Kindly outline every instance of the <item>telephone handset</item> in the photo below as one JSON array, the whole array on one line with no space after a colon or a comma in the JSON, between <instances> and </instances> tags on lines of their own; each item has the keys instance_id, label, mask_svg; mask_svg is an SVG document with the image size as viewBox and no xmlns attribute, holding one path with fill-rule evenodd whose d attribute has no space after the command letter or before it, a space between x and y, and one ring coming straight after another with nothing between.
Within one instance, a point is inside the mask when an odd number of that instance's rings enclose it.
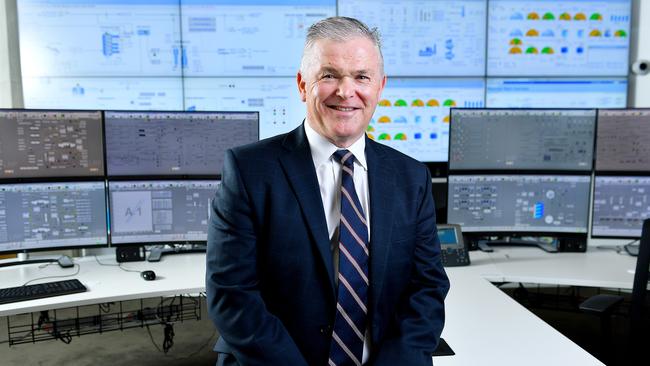
<instances>
[{"instance_id":1,"label":"telephone handset","mask_svg":"<svg viewBox=\"0 0 650 366\"><path fill-rule=\"evenodd\" d=\"M456 224L438 224L437 226L439 241L440 239L443 266L447 267L460 266L465 266L470 265L470 260L467 248L464 243L461 228L461 226Z\"/></svg>"}]
</instances>

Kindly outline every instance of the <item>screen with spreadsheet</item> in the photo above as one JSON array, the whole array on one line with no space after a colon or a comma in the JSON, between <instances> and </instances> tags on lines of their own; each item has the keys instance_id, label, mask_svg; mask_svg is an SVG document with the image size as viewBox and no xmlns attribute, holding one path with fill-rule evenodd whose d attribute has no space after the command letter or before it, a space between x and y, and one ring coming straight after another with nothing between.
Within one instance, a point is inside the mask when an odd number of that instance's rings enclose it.
<instances>
[{"instance_id":1,"label":"screen with spreadsheet","mask_svg":"<svg viewBox=\"0 0 650 366\"><path fill-rule=\"evenodd\" d=\"M122 112L113 111L105 113L106 135L107 175L112 176L220 175L225 151L230 148L258 141L258 132L259 114L254 112Z\"/></svg>"},{"instance_id":2,"label":"screen with spreadsheet","mask_svg":"<svg viewBox=\"0 0 650 366\"><path fill-rule=\"evenodd\" d=\"M105 186L104 182L62 182L60 183L38 183L0 184L0 252L17 252L25 250L95 246L107 244L107 230Z\"/></svg>"},{"instance_id":3,"label":"screen with spreadsheet","mask_svg":"<svg viewBox=\"0 0 650 366\"><path fill-rule=\"evenodd\" d=\"M613 237L640 237L644 219L650 218L650 177L644 176L595 176L592 222L592 236Z\"/></svg>"},{"instance_id":4,"label":"screen with spreadsheet","mask_svg":"<svg viewBox=\"0 0 650 366\"><path fill-rule=\"evenodd\" d=\"M0 179L23 178L42 178L103 176L104 172L101 111L59 111L37 110L0 110Z\"/></svg>"},{"instance_id":5,"label":"screen with spreadsheet","mask_svg":"<svg viewBox=\"0 0 650 366\"><path fill-rule=\"evenodd\" d=\"M549 233L587 233L590 186L591 176L520 175L450 175L448 192L448 222L461 225L463 232L526 232Z\"/></svg>"},{"instance_id":6,"label":"screen with spreadsheet","mask_svg":"<svg viewBox=\"0 0 650 366\"><path fill-rule=\"evenodd\" d=\"M598 110L598 124L596 142L596 159L595 167L597 171L611 171L650 172L650 109L631 109L627 110Z\"/></svg>"},{"instance_id":7,"label":"screen with spreadsheet","mask_svg":"<svg viewBox=\"0 0 650 366\"><path fill-rule=\"evenodd\" d=\"M476 109L453 109L451 113L450 150L450 170L515 170L519 169L540 170L591 171L592 165L596 114L596 110L572 110L496 109L492 110Z\"/></svg>"},{"instance_id":8,"label":"screen with spreadsheet","mask_svg":"<svg viewBox=\"0 0 650 366\"><path fill-rule=\"evenodd\" d=\"M219 185L219 181L213 180L185 180L165 181L156 180L152 181L115 181L109 182L109 188L111 244L130 244L198 242L203 242L207 240L208 221L210 212L210 203Z\"/></svg>"}]
</instances>

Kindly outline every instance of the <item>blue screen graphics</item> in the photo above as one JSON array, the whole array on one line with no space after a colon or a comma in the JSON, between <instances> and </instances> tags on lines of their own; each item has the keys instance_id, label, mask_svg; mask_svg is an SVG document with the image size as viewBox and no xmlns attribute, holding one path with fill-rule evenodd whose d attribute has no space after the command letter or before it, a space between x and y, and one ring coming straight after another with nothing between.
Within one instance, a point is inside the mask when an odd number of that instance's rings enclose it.
<instances>
[{"instance_id":1,"label":"blue screen graphics","mask_svg":"<svg viewBox=\"0 0 650 366\"><path fill-rule=\"evenodd\" d=\"M627 76L631 15L631 0L582 0L562 1L536 0L531 1L505 0L491 0L489 4L488 19L488 53L487 76Z\"/></svg>"},{"instance_id":2,"label":"blue screen graphics","mask_svg":"<svg viewBox=\"0 0 650 366\"><path fill-rule=\"evenodd\" d=\"M295 77L270 77L268 78L188 78L184 79L185 91L185 104L186 110L195 111L259 111L260 115L259 135L260 139L266 138L290 131L300 125L305 117L306 110L305 104L301 101Z\"/></svg>"},{"instance_id":3,"label":"blue screen graphics","mask_svg":"<svg viewBox=\"0 0 650 366\"><path fill-rule=\"evenodd\" d=\"M340 0L338 4L340 16L348 16L360 19L371 27L376 27L380 30L386 74L390 76L480 76L485 74L485 52L486 0L440 1L413 1Z\"/></svg>"},{"instance_id":4,"label":"blue screen graphics","mask_svg":"<svg viewBox=\"0 0 650 366\"><path fill-rule=\"evenodd\" d=\"M368 128L368 137L396 149L420 161L427 162L446 162L448 158L449 124L449 113L451 107L481 108L484 104L484 81L480 79L423 79L389 78L377 108Z\"/></svg>"},{"instance_id":5,"label":"blue screen graphics","mask_svg":"<svg viewBox=\"0 0 650 366\"><path fill-rule=\"evenodd\" d=\"M626 107L628 82L626 78L596 79L524 79L520 78L512 79L488 78L486 89L486 107L491 108L622 108Z\"/></svg>"},{"instance_id":6,"label":"blue screen graphics","mask_svg":"<svg viewBox=\"0 0 650 366\"><path fill-rule=\"evenodd\" d=\"M183 0L181 7L183 24L182 35L184 50L185 76L294 76L298 70L307 29L314 23L322 19L336 15L336 0L293 1L289 0L258 1L212 0L207 1Z\"/></svg>"}]
</instances>

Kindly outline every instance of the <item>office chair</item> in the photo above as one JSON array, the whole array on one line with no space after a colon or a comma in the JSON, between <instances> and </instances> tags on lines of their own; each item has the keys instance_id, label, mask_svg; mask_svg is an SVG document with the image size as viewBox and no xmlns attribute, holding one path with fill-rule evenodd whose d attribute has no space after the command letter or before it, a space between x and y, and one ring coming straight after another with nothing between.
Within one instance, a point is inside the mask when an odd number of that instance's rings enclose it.
<instances>
[{"instance_id":1,"label":"office chair","mask_svg":"<svg viewBox=\"0 0 650 366\"><path fill-rule=\"evenodd\" d=\"M646 219L643 223L642 232L633 283L633 287L629 312L630 322L630 328L628 344L632 355L641 356L641 349L648 346L642 344L643 334L644 330L649 331L645 317L647 291L650 267L650 219ZM607 351L612 340L611 327L611 315L616 308L623 302L623 297L614 295L602 294L590 297L579 305L580 310L589 313L598 315L601 319L601 327L603 334L602 340Z\"/></svg>"}]
</instances>

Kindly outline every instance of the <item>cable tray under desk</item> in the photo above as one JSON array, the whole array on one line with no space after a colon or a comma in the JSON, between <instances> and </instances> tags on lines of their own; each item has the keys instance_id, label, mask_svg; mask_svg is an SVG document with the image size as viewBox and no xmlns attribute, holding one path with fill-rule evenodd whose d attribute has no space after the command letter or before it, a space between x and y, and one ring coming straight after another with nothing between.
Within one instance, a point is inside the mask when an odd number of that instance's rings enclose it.
<instances>
[{"instance_id":1,"label":"cable tray under desk","mask_svg":"<svg viewBox=\"0 0 650 366\"><path fill-rule=\"evenodd\" d=\"M8 346L54 340L60 340L66 343L70 343L74 337L79 337L83 335L100 333L161 324L167 324L189 320L201 320L201 298L206 296L202 293L197 297L179 295L172 297L166 297L123 301L92 305L80 306L62 309L21 314L7 317L8 336Z\"/></svg>"}]
</instances>

